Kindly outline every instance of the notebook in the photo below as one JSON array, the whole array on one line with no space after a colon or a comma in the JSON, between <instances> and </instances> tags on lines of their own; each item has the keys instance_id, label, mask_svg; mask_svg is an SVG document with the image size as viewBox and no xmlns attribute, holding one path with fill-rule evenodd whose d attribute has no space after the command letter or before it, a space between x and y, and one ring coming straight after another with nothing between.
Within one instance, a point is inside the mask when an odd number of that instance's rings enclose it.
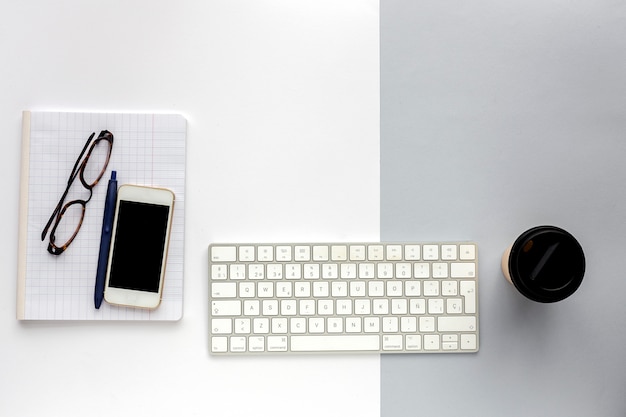
<instances>
[{"instance_id":1,"label":"notebook","mask_svg":"<svg viewBox=\"0 0 626 417\"><path fill-rule=\"evenodd\" d=\"M17 318L21 320L150 320L173 321L182 319L183 305L186 120L181 115L171 114L86 113L70 112L36 112L24 111L23 115L22 154L20 180L17 305ZM169 188L175 195L174 215L161 305L153 310L114 306L104 302L99 310L94 307L94 288L106 189L111 170L117 171L118 187L125 183ZM83 223L74 241L63 254L57 256L47 253L48 238L41 240L42 231L65 189L74 164L91 133L99 134L103 130L108 130L114 134L114 144L105 174L93 190L93 195L87 205ZM66 202L74 198L85 199L89 194L77 178L72 185Z\"/></svg>"}]
</instances>

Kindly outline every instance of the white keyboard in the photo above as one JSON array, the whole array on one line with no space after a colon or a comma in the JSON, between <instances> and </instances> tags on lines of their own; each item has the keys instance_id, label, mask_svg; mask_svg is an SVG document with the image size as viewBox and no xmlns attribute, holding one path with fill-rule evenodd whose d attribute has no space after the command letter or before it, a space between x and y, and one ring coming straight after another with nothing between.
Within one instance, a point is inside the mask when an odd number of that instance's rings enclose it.
<instances>
[{"instance_id":1,"label":"white keyboard","mask_svg":"<svg viewBox=\"0 0 626 417\"><path fill-rule=\"evenodd\" d=\"M274 244L213 244L209 246L209 297L210 349L212 354L269 354L336 352L415 353L450 352L475 352L479 349L477 245L469 242L445 243L316 243Z\"/></svg>"}]
</instances>

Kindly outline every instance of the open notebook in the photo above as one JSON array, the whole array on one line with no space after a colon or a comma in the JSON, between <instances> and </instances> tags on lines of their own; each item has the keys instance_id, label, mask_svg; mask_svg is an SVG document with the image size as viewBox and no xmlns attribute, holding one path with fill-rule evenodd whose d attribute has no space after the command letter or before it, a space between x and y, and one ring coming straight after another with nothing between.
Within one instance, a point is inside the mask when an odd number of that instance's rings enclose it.
<instances>
[{"instance_id":1,"label":"open notebook","mask_svg":"<svg viewBox=\"0 0 626 417\"><path fill-rule=\"evenodd\" d=\"M17 318L23 320L179 320L183 313L183 292L186 120L181 115L48 112L25 112L23 116L22 151L20 189L17 306ZM113 169L117 172L118 186L126 183L169 188L175 193L176 198L162 303L157 309L149 310L113 306L104 302L98 311L94 306L94 287L107 182ZM66 187L68 178L76 160L89 135L93 132L97 134L106 129L114 133L114 144L107 170L97 186L93 188L93 196L87 205L84 220L77 237L65 252L58 257L47 253L48 239L41 241L41 232ZM88 198L88 192L77 179L72 186L68 198Z\"/></svg>"}]
</instances>

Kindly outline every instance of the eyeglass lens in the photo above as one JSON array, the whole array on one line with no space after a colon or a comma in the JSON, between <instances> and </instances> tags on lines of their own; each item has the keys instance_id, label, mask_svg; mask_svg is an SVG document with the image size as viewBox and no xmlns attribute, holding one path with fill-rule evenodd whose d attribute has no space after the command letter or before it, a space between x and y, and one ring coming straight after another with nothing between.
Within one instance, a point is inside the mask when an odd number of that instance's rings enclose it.
<instances>
[{"instance_id":1,"label":"eyeglass lens","mask_svg":"<svg viewBox=\"0 0 626 417\"><path fill-rule=\"evenodd\" d=\"M51 231L50 238L53 245L59 248L67 248L76 235L82 224L85 212L85 202L81 200L74 200L64 206Z\"/></svg>"},{"instance_id":2,"label":"eyeglass lens","mask_svg":"<svg viewBox=\"0 0 626 417\"><path fill-rule=\"evenodd\" d=\"M81 181L86 188L90 188L96 185L97 183L105 173L107 167L112 145L110 142L100 137L94 141L84 160L80 175Z\"/></svg>"}]
</instances>

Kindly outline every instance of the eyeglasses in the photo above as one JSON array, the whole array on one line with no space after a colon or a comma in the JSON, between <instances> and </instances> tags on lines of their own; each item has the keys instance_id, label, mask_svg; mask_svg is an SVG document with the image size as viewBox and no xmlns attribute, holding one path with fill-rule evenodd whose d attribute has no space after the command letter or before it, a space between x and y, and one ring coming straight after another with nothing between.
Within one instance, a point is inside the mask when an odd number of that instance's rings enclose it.
<instances>
[{"instance_id":1,"label":"eyeglasses","mask_svg":"<svg viewBox=\"0 0 626 417\"><path fill-rule=\"evenodd\" d=\"M48 248L48 252L54 255L59 255L65 251L77 235L82 225L87 205L93 194L92 190L104 174L108 165L114 141L114 134L104 129L94 141L95 132L91 134L76 161L68 180L66 188L48 221L41 235L41 240L44 240L51 225ZM81 185L89 191L89 197L85 200L76 199L64 204L65 200L76 177L80 178ZM68 230L71 234L61 246L57 244L55 234L67 211L72 208L80 210L77 216L67 216L60 230Z\"/></svg>"}]
</instances>

